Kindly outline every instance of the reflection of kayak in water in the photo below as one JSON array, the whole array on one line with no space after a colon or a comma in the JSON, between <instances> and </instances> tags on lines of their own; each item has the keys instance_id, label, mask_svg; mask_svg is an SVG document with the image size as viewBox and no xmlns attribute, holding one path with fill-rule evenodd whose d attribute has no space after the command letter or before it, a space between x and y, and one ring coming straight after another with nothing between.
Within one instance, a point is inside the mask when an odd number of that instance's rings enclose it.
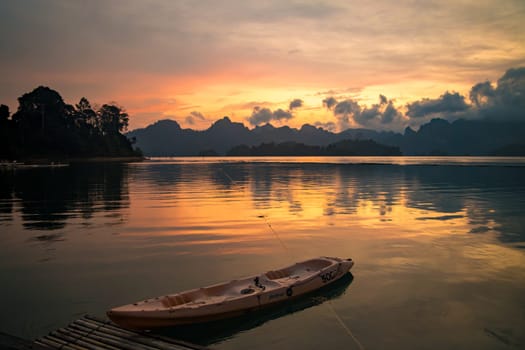
<instances>
[{"instance_id":1,"label":"reflection of kayak in water","mask_svg":"<svg viewBox=\"0 0 525 350\"><path fill-rule=\"evenodd\" d=\"M244 312L282 303L299 296L312 292L336 281L345 275L354 264L352 259L345 259L325 257L307 260L278 270L269 271L259 275L165 296L158 297L111 309L107 314L112 321L124 327L139 329L148 329L178 325L200 323L242 315Z\"/></svg>"}]
</instances>

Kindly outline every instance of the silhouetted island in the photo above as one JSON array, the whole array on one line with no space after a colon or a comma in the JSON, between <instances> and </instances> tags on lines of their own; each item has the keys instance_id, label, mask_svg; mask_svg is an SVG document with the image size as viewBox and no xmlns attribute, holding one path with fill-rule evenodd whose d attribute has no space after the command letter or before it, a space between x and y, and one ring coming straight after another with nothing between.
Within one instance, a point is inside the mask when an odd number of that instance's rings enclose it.
<instances>
[{"instance_id":1,"label":"silhouetted island","mask_svg":"<svg viewBox=\"0 0 525 350\"><path fill-rule=\"evenodd\" d=\"M133 159L142 157L139 149L133 150L132 141L122 134L128 127L129 116L122 107L112 104L105 104L95 110L86 98L82 97L77 105L66 104L58 92L47 87L41 86L18 98L19 105L17 111L11 115L8 106L0 105L0 159L9 160L17 160L38 159L57 160L85 158L114 157Z\"/></svg>"},{"instance_id":2,"label":"silhouetted island","mask_svg":"<svg viewBox=\"0 0 525 350\"><path fill-rule=\"evenodd\" d=\"M254 146L240 145L233 148L227 152L226 156L398 156L402 154L398 147L385 146L372 140L344 140L329 145L325 147L319 146L306 145L302 143L292 142L286 142L277 144L273 143L263 143L258 146Z\"/></svg>"}]
</instances>

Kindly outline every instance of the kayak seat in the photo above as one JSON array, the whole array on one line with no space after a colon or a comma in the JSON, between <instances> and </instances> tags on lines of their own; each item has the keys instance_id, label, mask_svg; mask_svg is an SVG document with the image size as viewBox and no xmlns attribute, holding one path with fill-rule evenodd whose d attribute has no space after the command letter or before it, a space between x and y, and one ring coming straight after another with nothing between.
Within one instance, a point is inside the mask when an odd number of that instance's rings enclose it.
<instances>
[{"instance_id":1,"label":"kayak seat","mask_svg":"<svg viewBox=\"0 0 525 350\"><path fill-rule=\"evenodd\" d=\"M307 271L312 270L316 270L318 271L333 264L329 261L322 259L312 259L308 261L306 261L296 266L303 268L306 268Z\"/></svg>"},{"instance_id":2,"label":"kayak seat","mask_svg":"<svg viewBox=\"0 0 525 350\"><path fill-rule=\"evenodd\" d=\"M326 267L331 265L332 263L324 259L312 259L299 264L298 264L285 268L279 270L269 271L264 275L270 280L274 280L286 278L290 277L296 279L314 274Z\"/></svg>"},{"instance_id":3,"label":"kayak seat","mask_svg":"<svg viewBox=\"0 0 525 350\"><path fill-rule=\"evenodd\" d=\"M191 301L186 295L182 294L177 294L175 295L165 296L161 301L162 305L165 307L174 307L180 305L185 304Z\"/></svg>"},{"instance_id":4,"label":"kayak seat","mask_svg":"<svg viewBox=\"0 0 525 350\"><path fill-rule=\"evenodd\" d=\"M246 288L245 288L240 291L240 294L244 295L249 294L251 294L255 292L255 289L254 289L250 287Z\"/></svg>"},{"instance_id":5,"label":"kayak seat","mask_svg":"<svg viewBox=\"0 0 525 350\"><path fill-rule=\"evenodd\" d=\"M274 271L269 271L266 273L266 277L271 280L279 279L287 277L288 277L292 274L288 271L284 270L276 270Z\"/></svg>"}]
</instances>

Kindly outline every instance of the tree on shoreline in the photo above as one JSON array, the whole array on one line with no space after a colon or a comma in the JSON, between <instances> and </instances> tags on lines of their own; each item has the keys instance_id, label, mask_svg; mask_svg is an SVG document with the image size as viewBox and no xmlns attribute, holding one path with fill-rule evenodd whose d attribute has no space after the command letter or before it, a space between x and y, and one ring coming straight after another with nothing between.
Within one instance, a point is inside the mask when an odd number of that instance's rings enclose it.
<instances>
[{"instance_id":1,"label":"tree on shoreline","mask_svg":"<svg viewBox=\"0 0 525 350\"><path fill-rule=\"evenodd\" d=\"M105 104L97 110L93 109L89 101L83 96L75 106L66 104L58 92L47 87L40 86L30 92L25 94L18 98L19 105L17 111L10 116L8 107L4 105L0 106L0 159L15 159L47 157L53 158L114 156L139 156L140 152L133 150L131 142L120 132L127 130L129 116L122 107L115 104Z\"/></svg>"}]
</instances>

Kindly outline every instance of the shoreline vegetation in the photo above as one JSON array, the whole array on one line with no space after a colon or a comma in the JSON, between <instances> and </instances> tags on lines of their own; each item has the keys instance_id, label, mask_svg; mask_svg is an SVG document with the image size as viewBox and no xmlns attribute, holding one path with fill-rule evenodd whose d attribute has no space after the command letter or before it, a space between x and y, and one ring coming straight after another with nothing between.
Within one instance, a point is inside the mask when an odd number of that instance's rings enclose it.
<instances>
[{"instance_id":1,"label":"shoreline vegetation","mask_svg":"<svg viewBox=\"0 0 525 350\"><path fill-rule=\"evenodd\" d=\"M239 145L234 147L227 152L225 156L402 156L402 152L400 151L399 147L382 145L372 140L347 140L329 144L325 147L305 144L296 142L270 143L262 143L258 146ZM212 150L207 152L202 152L198 155L205 156L213 153Z\"/></svg>"},{"instance_id":2,"label":"shoreline vegetation","mask_svg":"<svg viewBox=\"0 0 525 350\"><path fill-rule=\"evenodd\" d=\"M9 166L37 165L48 166L57 166L66 165L70 163L95 163L116 162L114 163L123 162L139 162L148 159L148 157L138 156L121 157L115 156L117 157L82 157L62 158L58 157L44 158L34 158L34 157L15 159L17 160L0 160L0 166L8 167Z\"/></svg>"},{"instance_id":3,"label":"shoreline vegetation","mask_svg":"<svg viewBox=\"0 0 525 350\"><path fill-rule=\"evenodd\" d=\"M40 86L18 98L19 105L17 111L11 115L8 106L0 104L0 160L10 162L26 162L32 164L47 164L80 161L135 161L143 158L142 153L138 148L133 149L134 139L130 139L123 134L128 128L129 116L123 108L114 103L104 104L100 106L94 106L83 96L76 105L66 104L58 92L47 87Z\"/></svg>"}]
</instances>

